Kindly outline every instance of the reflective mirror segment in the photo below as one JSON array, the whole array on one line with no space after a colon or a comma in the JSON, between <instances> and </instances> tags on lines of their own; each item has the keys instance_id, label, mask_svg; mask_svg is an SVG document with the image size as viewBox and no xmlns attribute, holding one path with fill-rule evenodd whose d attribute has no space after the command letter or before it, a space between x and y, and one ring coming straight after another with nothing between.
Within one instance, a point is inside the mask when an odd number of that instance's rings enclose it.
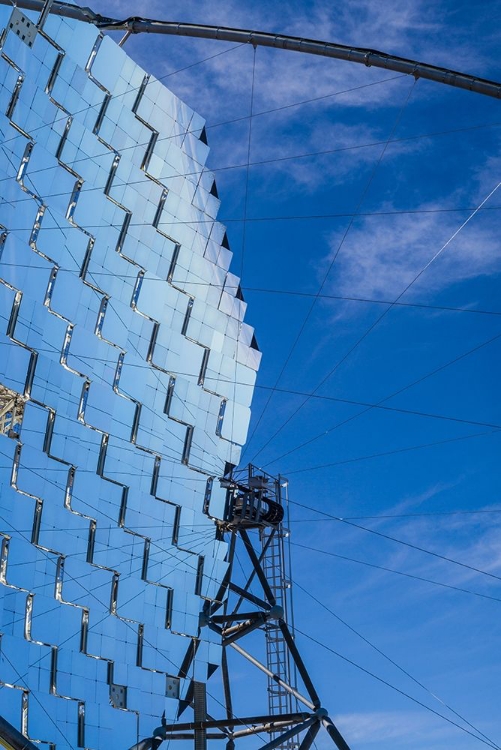
<instances>
[{"instance_id":1,"label":"reflective mirror segment","mask_svg":"<svg viewBox=\"0 0 501 750\"><path fill-rule=\"evenodd\" d=\"M247 432L252 394L260 358L252 328L243 322L246 307L236 277L228 271L231 257L225 229L216 219L219 203L213 175L204 165L208 154L203 120L92 25L50 15L39 29L36 14L0 7L0 613L0 716L41 748L128 748L151 734L163 715L172 722L192 680L204 683L222 658L218 635L207 628L199 631L199 614L206 600L215 597L226 570L226 545L218 539L211 515L220 512L223 500L216 481L230 464L237 465ZM199 645L189 678L181 666L193 638Z\"/></svg>"}]
</instances>

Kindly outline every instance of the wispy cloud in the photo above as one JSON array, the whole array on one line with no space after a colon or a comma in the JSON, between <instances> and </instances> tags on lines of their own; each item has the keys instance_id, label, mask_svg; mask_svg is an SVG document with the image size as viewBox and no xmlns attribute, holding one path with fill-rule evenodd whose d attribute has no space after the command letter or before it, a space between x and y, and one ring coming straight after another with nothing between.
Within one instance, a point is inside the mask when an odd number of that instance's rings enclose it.
<instances>
[{"instance_id":1,"label":"wispy cloud","mask_svg":"<svg viewBox=\"0 0 501 750\"><path fill-rule=\"evenodd\" d=\"M336 722L346 736L354 743L374 744L386 741L398 742L398 747L406 748L427 746L427 748L446 747L442 743L448 738L456 737L456 733L453 728L441 725L438 720L418 712L404 711L379 712L375 711L345 714L334 717Z\"/></svg>"},{"instance_id":2,"label":"wispy cloud","mask_svg":"<svg viewBox=\"0 0 501 750\"><path fill-rule=\"evenodd\" d=\"M140 63L160 77L166 76L165 83L206 118L209 129L209 141L215 150L210 162L216 166L244 163L247 155L248 121L214 129L215 124L249 115L253 60L255 64L254 113L287 106L283 111L255 118L250 161L280 159L296 154L316 153L329 148L351 148L387 138L389 128L378 121L377 111L397 110L404 101L412 84L412 78L377 83L386 78L393 79L393 72L307 55L259 48L255 54L250 47L210 41L149 36L149 45L139 46L134 38L126 44ZM469 38L456 38L440 48L440 57L437 61L437 42L444 29L443 11L427 0L381 3L359 0L343 5L320 2L289 4L285 10L280 4L244 4L235 0L225 3L213 3L175 0L167 6L159 0L144 0L139 5L131 0L96 0L93 7L98 11L119 17L131 15L264 30L375 48L393 53L458 67L468 62ZM299 191L346 179L355 174L360 166L374 160L374 149L363 147L332 159L323 157L276 162L263 173L262 189L264 194L272 174L288 174L285 189ZM370 126L346 119L347 113L360 110L376 112ZM429 84L419 82L412 91L411 102L434 94ZM224 173L230 188L242 179L242 171ZM325 96L315 103L290 108L290 104ZM474 59L477 65L487 65L490 57L486 49L485 60ZM301 123L300 141L293 126ZM399 158L398 150L393 146L391 158ZM404 148L417 150L417 143Z\"/></svg>"},{"instance_id":3,"label":"wispy cloud","mask_svg":"<svg viewBox=\"0 0 501 750\"><path fill-rule=\"evenodd\" d=\"M381 203L372 216L362 216L354 220L347 237L343 242L341 232L333 233L329 239L330 249L320 270L321 277L339 251L330 282L330 292L387 299L396 297L413 281L429 262L449 241L474 210L480 191L480 182L483 189L489 184L489 193L496 185L496 170L486 164L473 178L469 198L458 194L449 197L446 203L424 201L414 205L409 213L400 213L397 205L391 202ZM424 295L463 280L500 271L499 236L496 216L486 210L475 215L417 281L404 300L410 300L414 291ZM449 213L440 210L453 204L466 210ZM491 200L486 209L498 201Z\"/></svg>"}]
</instances>

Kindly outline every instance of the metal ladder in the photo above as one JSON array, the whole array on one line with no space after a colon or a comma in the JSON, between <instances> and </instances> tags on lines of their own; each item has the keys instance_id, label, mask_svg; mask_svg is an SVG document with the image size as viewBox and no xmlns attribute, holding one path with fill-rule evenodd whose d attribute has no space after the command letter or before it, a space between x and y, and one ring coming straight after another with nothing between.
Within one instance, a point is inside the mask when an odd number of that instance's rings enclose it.
<instances>
[{"instance_id":1,"label":"metal ladder","mask_svg":"<svg viewBox=\"0 0 501 750\"><path fill-rule=\"evenodd\" d=\"M261 542L263 548L269 543L262 561L262 568L277 604L283 608L285 621L288 622L290 609L290 583L284 547L285 531L281 523L278 528L274 530L266 527L261 530ZM267 622L264 628L265 632L267 663L268 669L290 685L294 686L295 678L292 672L289 654L284 638L277 622L273 620ZM272 678L268 676L268 691L269 713L273 715L287 714L297 709L296 702L291 695ZM284 750L292 750L297 747L297 740L293 738L286 741L278 747ZM273 739L281 733L270 733Z\"/></svg>"}]
</instances>

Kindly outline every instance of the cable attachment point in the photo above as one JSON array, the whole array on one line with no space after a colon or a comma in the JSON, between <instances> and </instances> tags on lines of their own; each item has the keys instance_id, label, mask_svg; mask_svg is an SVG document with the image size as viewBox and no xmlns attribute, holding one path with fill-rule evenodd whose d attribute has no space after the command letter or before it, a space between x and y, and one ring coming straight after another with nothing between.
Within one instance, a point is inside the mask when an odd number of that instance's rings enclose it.
<instances>
[{"instance_id":1,"label":"cable attachment point","mask_svg":"<svg viewBox=\"0 0 501 750\"><path fill-rule=\"evenodd\" d=\"M275 619L279 620L284 618L284 610L282 606L276 604L271 607L266 616L271 619Z\"/></svg>"}]
</instances>

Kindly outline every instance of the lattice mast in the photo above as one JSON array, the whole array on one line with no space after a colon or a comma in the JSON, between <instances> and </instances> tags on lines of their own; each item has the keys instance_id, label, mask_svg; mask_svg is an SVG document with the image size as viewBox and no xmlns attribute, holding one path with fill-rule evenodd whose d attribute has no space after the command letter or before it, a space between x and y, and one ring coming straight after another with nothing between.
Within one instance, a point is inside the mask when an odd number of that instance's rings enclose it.
<instances>
[{"instance_id":1,"label":"lattice mast","mask_svg":"<svg viewBox=\"0 0 501 750\"><path fill-rule=\"evenodd\" d=\"M207 740L226 740L225 750L235 750L235 741L264 733L270 737L260 750L310 750L320 729L324 728L339 750L351 750L324 708L295 642L292 617L289 556L286 545L288 532L283 523L287 508L287 481L249 465L246 469L236 471L232 467L219 482L225 491L225 502L218 506L218 515L210 515L210 496L206 500L206 511L217 524L219 538L229 537L227 572L215 597L206 601L199 619L200 632L207 627L218 634L222 648L221 676L224 704L217 701L225 710L226 718L214 718L208 714L205 684L191 679L185 698L181 701L176 722L168 723L164 717L152 736L137 743L131 750L157 750L164 741L179 740L193 740L195 750L207 750ZM236 715L232 698L231 670L227 658L228 651L236 652L267 676L268 713L259 715ZM266 657L262 662L239 644L240 640L257 631L264 633ZM192 639L180 670L180 676L187 678L196 659L197 639ZM240 564L246 579L233 575L237 544L242 548L250 573ZM193 720L180 722L181 715L189 707L193 712ZM251 590L254 581L261 589L262 595Z\"/></svg>"},{"instance_id":2,"label":"lattice mast","mask_svg":"<svg viewBox=\"0 0 501 750\"><path fill-rule=\"evenodd\" d=\"M256 491L263 491L284 510L284 518L276 527L264 526L259 530L263 555L261 563L263 571L277 604L283 611L283 619L289 626L293 634L293 620L290 560L286 547L289 531L284 525L287 515L287 480L281 477L273 477L249 464L248 471L248 484ZM287 684L297 687L295 670L291 664L290 655L283 634L276 620L268 620L264 626L266 649L266 665L271 673ZM298 710L297 700L278 682L268 674L268 703L270 716L279 716ZM277 747L287 749L297 747L297 742L292 738ZM272 738L279 735L272 732Z\"/></svg>"}]
</instances>

